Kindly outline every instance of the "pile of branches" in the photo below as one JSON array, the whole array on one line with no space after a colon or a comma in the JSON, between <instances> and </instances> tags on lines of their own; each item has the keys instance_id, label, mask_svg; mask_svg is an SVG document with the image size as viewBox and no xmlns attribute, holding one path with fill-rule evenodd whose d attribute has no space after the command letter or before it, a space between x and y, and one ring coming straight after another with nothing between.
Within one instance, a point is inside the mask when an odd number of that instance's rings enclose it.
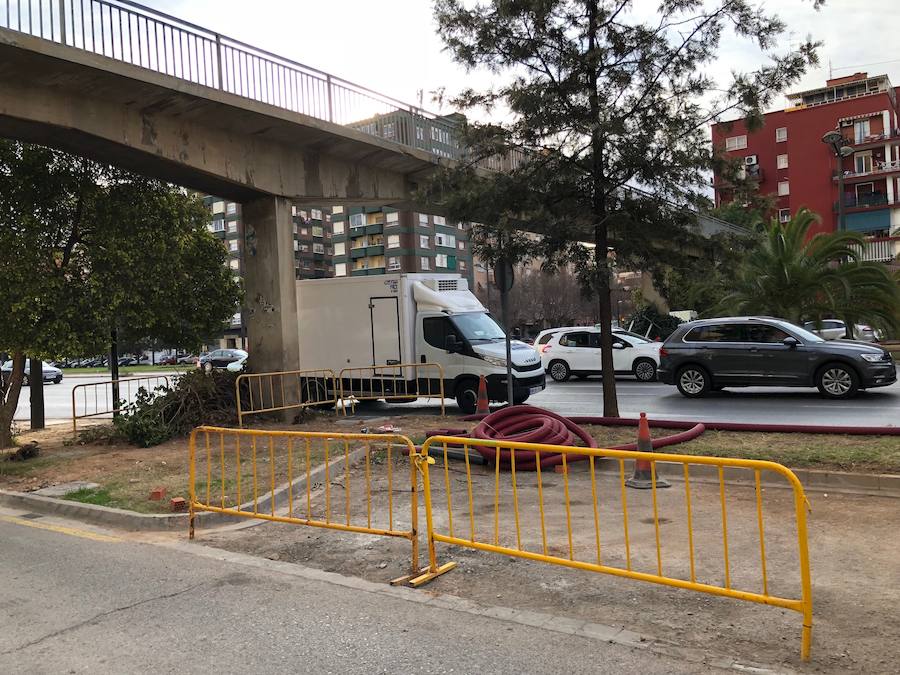
<instances>
[{"instance_id":1,"label":"pile of branches","mask_svg":"<svg viewBox=\"0 0 900 675\"><path fill-rule=\"evenodd\" d=\"M177 378L172 389L159 388L154 391L140 390L134 402L126 405L114 421L116 434L136 446L147 447L157 445L174 437L188 434L194 427L206 424L211 425L227 426L236 424L235 386L236 374L225 371L214 371L207 373L200 370L193 370Z\"/></svg>"}]
</instances>

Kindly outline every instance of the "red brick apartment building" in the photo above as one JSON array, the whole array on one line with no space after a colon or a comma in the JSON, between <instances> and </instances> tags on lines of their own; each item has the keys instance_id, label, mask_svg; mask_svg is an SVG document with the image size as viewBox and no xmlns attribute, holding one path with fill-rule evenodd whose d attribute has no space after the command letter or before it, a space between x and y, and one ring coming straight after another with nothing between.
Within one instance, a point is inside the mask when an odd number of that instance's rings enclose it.
<instances>
[{"instance_id":1,"label":"red brick apartment building","mask_svg":"<svg viewBox=\"0 0 900 675\"><path fill-rule=\"evenodd\" d=\"M869 77L866 72L829 80L823 87L788 95L789 108L765 114L763 128L750 132L744 119L712 125L713 147L725 155L742 161L747 178L758 181L758 188L762 193L775 194L779 218L784 222L804 206L819 214L823 220L815 231L831 232L840 229L838 169L843 173L843 229L864 233L868 238L863 257L870 260L893 261L900 252L900 126L897 98L900 87L894 88L886 75ZM838 160L835 148L821 140L828 131L839 131L849 154ZM729 185L717 174L714 179L716 205L731 200Z\"/></svg>"}]
</instances>

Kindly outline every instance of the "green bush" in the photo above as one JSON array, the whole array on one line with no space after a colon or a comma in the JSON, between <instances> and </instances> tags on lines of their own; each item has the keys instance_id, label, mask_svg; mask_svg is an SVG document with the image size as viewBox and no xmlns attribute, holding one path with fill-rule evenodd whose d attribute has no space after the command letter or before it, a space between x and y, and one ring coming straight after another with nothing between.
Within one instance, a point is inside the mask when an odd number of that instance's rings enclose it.
<instances>
[{"instance_id":1,"label":"green bush","mask_svg":"<svg viewBox=\"0 0 900 675\"><path fill-rule=\"evenodd\" d=\"M117 434L134 445L142 447L157 445L176 436L187 434L195 427L205 424L226 426L236 423L235 386L236 374L225 371L214 371L207 373L200 370L193 370L177 378L174 387L170 390L159 389L152 392L141 389L134 402L127 405L114 421Z\"/></svg>"}]
</instances>

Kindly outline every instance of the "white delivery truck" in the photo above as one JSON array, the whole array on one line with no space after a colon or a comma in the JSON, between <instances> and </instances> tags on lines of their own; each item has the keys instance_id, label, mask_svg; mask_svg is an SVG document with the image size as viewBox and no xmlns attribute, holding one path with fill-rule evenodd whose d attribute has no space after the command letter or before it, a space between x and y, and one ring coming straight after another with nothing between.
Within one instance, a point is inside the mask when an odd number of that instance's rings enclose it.
<instances>
[{"instance_id":1,"label":"white delivery truck","mask_svg":"<svg viewBox=\"0 0 900 675\"><path fill-rule=\"evenodd\" d=\"M329 369L339 376L343 369L406 364L436 363L442 365L445 396L455 398L463 412L472 413L475 409L480 375L486 376L489 399L496 401L507 401L505 332L469 290L467 281L456 274L394 274L297 281L300 358L301 370ZM371 396L394 385L394 394L438 392L439 371L435 368L399 369L406 381L403 388L386 381L387 371L349 372L342 378L345 395ZM530 346L513 340L512 353L515 403L520 403L545 388L545 376L540 360Z\"/></svg>"}]
</instances>

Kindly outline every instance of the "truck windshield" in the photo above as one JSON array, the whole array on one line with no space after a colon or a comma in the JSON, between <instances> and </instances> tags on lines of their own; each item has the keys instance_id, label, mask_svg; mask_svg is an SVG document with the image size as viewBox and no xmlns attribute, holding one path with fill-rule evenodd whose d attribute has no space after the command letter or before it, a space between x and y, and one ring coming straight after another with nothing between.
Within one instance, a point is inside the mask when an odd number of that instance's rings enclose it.
<instances>
[{"instance_id":1,"label":"truck windshield","mask_svg":"<svg viewBox=\"0 0 900 675\"><path fill-rule=\"evenodd\" d=\"M458 314L452 315L451 320L463 338L471 343L478 342L501 340L505 339L505 332L490 315L482 312Z\"/></svg>"}]
</instances>

